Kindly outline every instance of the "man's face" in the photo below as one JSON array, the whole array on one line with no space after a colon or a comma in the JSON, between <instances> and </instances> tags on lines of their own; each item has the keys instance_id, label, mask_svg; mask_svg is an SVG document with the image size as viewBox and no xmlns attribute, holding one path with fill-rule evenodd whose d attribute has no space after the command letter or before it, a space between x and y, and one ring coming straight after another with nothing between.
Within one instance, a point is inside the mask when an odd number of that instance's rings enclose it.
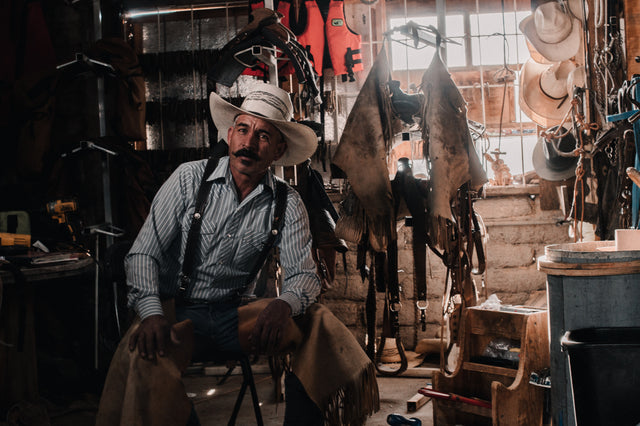
<instances>
[{"instance_id":1,"label":"man's face","mask_svg":"<svg viewBox=\"0 0 640 426\"><path fill-rule=\"evenodd\" d=\"M253 116L243 114L236 117L235 124L228 131L230 166L233 171L251 177L261 177L268 169L272 163L283 155L287 147L278 129L267 121Z\"/></svg>"}]
</instances>

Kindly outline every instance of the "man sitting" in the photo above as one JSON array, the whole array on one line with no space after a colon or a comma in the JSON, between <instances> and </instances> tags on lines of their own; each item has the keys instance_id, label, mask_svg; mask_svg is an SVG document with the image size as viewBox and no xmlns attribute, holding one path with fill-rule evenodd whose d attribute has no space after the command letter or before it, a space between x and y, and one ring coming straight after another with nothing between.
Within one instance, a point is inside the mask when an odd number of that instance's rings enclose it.
<instances>
[{"instance_id":1,"label":"man sitting","mask_svg":"<svg viewBox=\"0 0 640 426\"><path fill-rule=\"evenodd\" d=\"M118 410L123 411L127 401L121 397L114 403L110 395L118 387L114 384L145 378L139 373L132 379L135 369L148 369L161 368L166 357L178 365L185 360L174 356L181 346L172 326L174 319L163 310L162 300L176 298L175 321L190 320L193 324L196 352L235 354L246 352L275 354L298 324L307 337L296 350L305 354L293 358L293 371L285 379L286 404L284 425L320 425L331 416L327 411L335 411L336 396L357 382L369 382L370 404L348 415L362 418L378 408L377 386L372 368L361 349L343 325L324 308L314 305L312 318L307 311L320 293L320 283L311 251L312 244L307 213L298 193L271 173L271 165L294 165L303 162L315 152L318 137L309 127L292 121L293 109L288 93L274 86L260 83L246 98L239 109L212 92L210 99L211 116L217 128L228 133L229 156L221 158L211 173L205 176L207 159L181 164L162 186L154 198L149 215L125 260L130 306L135 309L140 321L129 330L112 361L98 415L98 424L109 424ZM244 348L239 337L238 308L244 294L248 292L270 234L274 236L284 274L281 293L260 312ZM323 355L316 359L315 335L324 328L338 338L339 351L346 348L349 360ZM286 202L281 229L272 231L279 186L286 191ZM330 362L338 375L330 386L309 370L319 369L322 362ZM200 183L208 183L202 208L196 212ZM190 230L196 222L200 229L191 248L187 248ZM192 408L188 414L190 424L199 424ZM150 387L145 392L153 393L166 391ZM296 326L292 317L301 318ZM185 271L185 261L192 267ZM120 412L120 423L126 417Z\"/></svg>"}]
</instances>

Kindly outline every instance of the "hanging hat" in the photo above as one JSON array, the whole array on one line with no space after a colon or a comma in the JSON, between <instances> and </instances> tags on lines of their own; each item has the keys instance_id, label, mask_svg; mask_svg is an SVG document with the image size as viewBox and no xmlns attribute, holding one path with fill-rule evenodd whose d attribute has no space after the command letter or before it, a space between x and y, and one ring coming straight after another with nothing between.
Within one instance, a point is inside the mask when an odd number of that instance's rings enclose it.
<instances>
[{"instance_id":1,"label":"hanging hat","mask_svg":"<svg viewBox=\"0 0 640 426\"><path fill-rule=\"evenodd\" d=\"M563 156L559 154L555 147L553 142L543 137L539 137L536 145L533 151L532 158L533 166L537 174L543 179L550 181L559 181L568 179L575 175L575 168L579 158L575 156ZM566 153L571 153L576 147L576 140L572 133L563 127L559 133L564 135L557 144L559 152ZM555 126L546 130L549 134L555 132L559 126Z\"/></svg>"},{"instance_id":2,"label":"hanging hat","mask_svg":"<svg viewBox=\"0 0 640 426\"><path fill-rule=\"evenodd\" d=\"M550 64L554 62L550 61L540 54L530 42L525 38L526 45L529 51L530 56L535 62L543 64Z\"/></svg>"},{"instance_id":3,"label":"hanging hat","mask_svg":"<svg viewBox=\"0 0 640 426\"><path fill-rule=\"evenodd\" d=\"M519 103L522 110L529 118L544 128L559 124L572 105L567 90L567 78L569 74L577 66L571 61L566 61L549 64L540 64L530 59L523 65L520 75L520 90Z\"/></svg>"},{"instance_id":4,"label":"hanging hat","mask_svg":"<svg viewBox=\"0 0 640 426\"><path fill-rule=\"evenodd\" d=\"M280 131L288 147L282 157L272 164L276 165L289 166L298 164L303 162L315 153L318 139L315 133L310 127L293 121L293 107L288 93L272 84L259 83L253 87L251 92L247 94L240 108L237 107L226 101L213 91L210 96L210 109L212 118L216 127L222 134L233 125L236 117L241 114L245 114L265 120L274 126Z\"/></svg>"},{"instance_id":5,"label":"hanging hat","mask_svg":"<svg viewBox=\"0 0 640 426\"><path fill-rule=\"evenodd\" d=\"M588 19L589 13L588 2L585 0L566 0L568 8L572 15L578 19L582 24L585 20L585 12ZM584 10L583 8L584 5Z\"/></svg>"},{"instance_id":6,"label":"hanging hat","mask_svg":"<svg viewBox=\"0 0 640 426\"><path fill-rule=\"evenodd\" d=\"M533 14L526 17L520 22L519 27L521 31L539 53L547 59L554 62L567 60L572 57L578 52L582 35L580 21L564 11L559 3L553 1L539 5L535 10Z\"/></svg>"},{"instance_id":7,"label":"hanging hat","mask_svg":"<svg viewBox=\"0 0 640 426\"><path fill-rule=\"evenodd\" d=\"M586 70L585 66L579 66L570 72L567 78L567 91L571 97L575 87L584 88L586 87Z\"/></svg>"}]
</instances>

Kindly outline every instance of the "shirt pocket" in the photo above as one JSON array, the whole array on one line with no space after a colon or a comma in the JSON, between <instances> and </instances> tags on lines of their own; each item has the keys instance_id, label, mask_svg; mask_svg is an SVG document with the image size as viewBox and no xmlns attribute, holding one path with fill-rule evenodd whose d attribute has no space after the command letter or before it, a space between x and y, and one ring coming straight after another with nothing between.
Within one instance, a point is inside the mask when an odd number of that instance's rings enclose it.
<instances>
[{"instance_id":1,"label":"shirt pocket","mask_svg":"<svg viewBox=\"0 0 640 426\"><path fill-rule=\"evenodd\" d=\"M257 260L258 255L263 249L267 241L268 235L268 231L261 229L248 229L242 234L236 255L239 268L244 271L249 272Z\"/></svg>"},{"instance_id":2,"label":"shirt pocket","mask_svg":"<svg viewBox=\"0 0 640 426\"><path fill-rule=\"evenodd\" d=\"M203 220L199 231L195 236L193 244L195 245L195 251L194 255L201 267L207 268L212 266L216 261L216 257L211 255L215 249L215 242L217 238L217 228L213 222L207 219ZM182 243L181 241L183 253L187 248L188 238L191 226L195 209L191 206L181 219Z\"/></svg>"}]
</instances>

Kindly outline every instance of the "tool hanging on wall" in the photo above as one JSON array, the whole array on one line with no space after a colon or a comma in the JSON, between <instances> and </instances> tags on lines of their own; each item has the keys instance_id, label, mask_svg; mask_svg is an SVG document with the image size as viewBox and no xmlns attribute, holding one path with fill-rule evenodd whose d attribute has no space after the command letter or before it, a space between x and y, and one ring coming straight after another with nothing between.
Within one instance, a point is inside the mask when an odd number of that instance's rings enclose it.
<instances>
[{"instance_id":1,"label":"tool hanging on wall","mask_svg":"<svg viewBox=\"0 0 640 426\"><path fill-rule=\"evenodd\" d=\"M617 91L618 114L606 116L608 122L616 122L625 121L631 125L633 130L629 134L631 140L631 133L633 141L632 147L635 147L634 164L635 169L640 169L640 77L635 77L632 79L624 82ZM640 224L638 211L640 207L640 189L637 185L633 185L632 191L631 212L631 227L638 228Z\"/></svg>"}]
</instances>

